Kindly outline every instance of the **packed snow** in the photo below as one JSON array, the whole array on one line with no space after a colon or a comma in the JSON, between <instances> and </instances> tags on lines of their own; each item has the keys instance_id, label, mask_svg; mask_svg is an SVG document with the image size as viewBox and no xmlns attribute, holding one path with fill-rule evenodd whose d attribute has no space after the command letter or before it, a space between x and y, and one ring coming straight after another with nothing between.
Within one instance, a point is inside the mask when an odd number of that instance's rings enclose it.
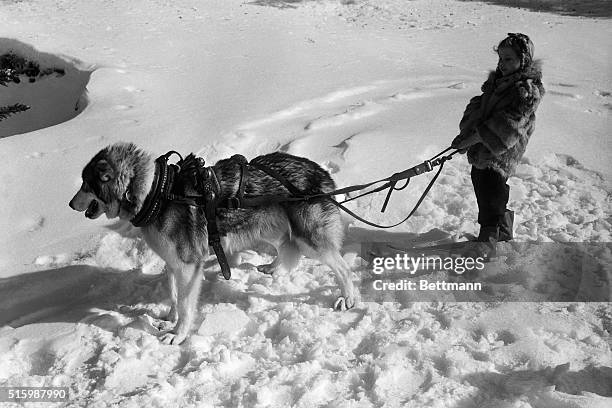
<instances>
[{"instance_id":1,"label":"packed snow","mask_svg":"<svg viewBox=\"0 0 612 408\"><path fill-rule=\"evenodd\" d=\"M70 401L47 406L196 407L479 407L548 408L609 407L612 403L612 309L609 304L612 257L610 230L612 149L610 144L612 7L605 1L515 1L510 8L501 1L419 0L328 0L86 1L0 1L0 54L15 52L47 69L65 69L65 75L50 75L0 88L0 106L21 102L32 108L0 122L0 370L0 387L53 386L70 388ZM421 299L406 295L389 302L363 302L347 312L332 311L338 288L329 268L303 257L295 271L265 276L255 268L274 256L265 246L236 255L230 282L216 278L220 269L213 256L208 263L195 326L189 339L180 346L162 345L155 334L166 327L170 306L163 262L147 247L138 230L117 220L87 220L66 205L79 187L82 168L97 151L116 141L132 141L157 156L171 150L197 153L211 163L239 152L248 158L278 150L310 158L328 170L341 187L382 178L426 160L447 147L457 132L463 109L497 62L493 47L509 32L525 32L535 41L535 57L543 60L546 94L537 113L536 130L511 185L510 206L517 214L514 244L504 244L503 270L488 270L480 278L513 295L539 295L543 284L563 287L575 301L456 302L443 296ZM344 258L354 271L356 285L366 271L359 244L375 240L401 246L453 241L477 232L477 209L465 156L456 156L446 163L440 178L413 218L393 230L374 230L347 216ZM432 174L415 177L406 190L395 192L385 213L380 213L385 191L352 202L350 208L373 222L391 224L406 216L431 178ZM590 270L577 278L556 273L558 266L583 271L584 259L546 249L563 244L574 250L587 242ZM583 302L596 292L602 302Z\"/></svg>"}]
</instances>

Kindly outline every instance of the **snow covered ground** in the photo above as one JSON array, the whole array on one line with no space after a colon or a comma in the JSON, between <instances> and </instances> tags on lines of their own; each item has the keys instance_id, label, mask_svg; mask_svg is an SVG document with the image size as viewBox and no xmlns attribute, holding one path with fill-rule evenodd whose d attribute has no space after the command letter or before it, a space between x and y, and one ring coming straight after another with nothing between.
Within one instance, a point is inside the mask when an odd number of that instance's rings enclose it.
<instances>
[{"instance_id":1,"label":"snow covered ground","mask_svg":"<svg viewBox=\"0 0 612 408\"><path fill-rule=\"evenodd\" d=\"M509 32L529 33L544 64L545 96L525 159L511 183L511 207L517 212L516 244L507 246L506 273L522 276L517 290L536 289L538 278L556 280L543 250L526 251L520 241L597 244L594 254L599 290L610 290L610 217L612 50L611 6L605 1L511 1L530 8L507 7L500 1L413 0L295 1L270 0L92 1L0 1L0 54L13 50L38 61L43 68L65 68L67 73L0 89L0 106L27 100L32 110L0 122L0 313L0 386L69 386L70 406L329 407L608 407L612 400L612 309L609 302L443 302L434 296L428 303L408 297L386 303L365 302L345 313L331 311L337 288L328 269L304 258L296 271L271 277L260 274L254 266L271 260L267 252L244 251L230 281L206 281L200 298L198 321L190 339L181 346L161 345L155 335L169 309L163 266L131 226L101 219L89 221L66 206L80 185L81 168L101 148L116 141L133 141L156 155L171 150L200 153L210 163L238 152L250 157L277 150L311 158L330 170L339 187L373 180L417 164L444 149L456 134L463 109L497 61L492 48ZM475 233L476 205L464 156L448 161L439 180L413 219L390 231L373 231L348 218L345 258L360 277L359 243L371 239L405 245ZM380 214L384 193L359 200L350 207L374 222L389 224L406 216L431 176L419 176L403 191L394 193L387 213ZM582 265L569 256L560 261L576 269ZM505 285L507 275L482 277ZM594 285L588 275L578 286ZM87 96L78 94L86 83Z\"/></svg>"}]
</instances>

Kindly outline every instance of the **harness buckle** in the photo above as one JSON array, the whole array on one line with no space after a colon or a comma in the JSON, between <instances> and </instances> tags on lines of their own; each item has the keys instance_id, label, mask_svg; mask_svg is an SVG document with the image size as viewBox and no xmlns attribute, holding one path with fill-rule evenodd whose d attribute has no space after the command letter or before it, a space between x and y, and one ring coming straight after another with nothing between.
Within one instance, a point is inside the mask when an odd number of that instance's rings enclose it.
<instances>
[{"instance_id":1,"label":"harness buckle","mask_svg":"<svg viewBox=\"0 0 612 408\"><path fill-rule=\"evenodd\" d=\"M210 189L206 189L205 194L205 199L207 203L211 203L216 199L216 195L214 191L213 191L211 187Z\"/></svg>"},{"instance_id":2,"label":"harness buckle","mask_svg":"<svg viewBox=\"0 0 612 408\"><path fill-rule=\"evenodd\" d=\"M228 209L237 209L241 207L241 202L239 198L235 196L227 198L227 200L226 205Z\"/></svg>"},{"instance_id":3,"label":"harness buckle","mask_svg":"<svg viewBox=\"0 0 612 408\"><path fill-rule=\"evenodd\" d=\"M433 167L431 161L427 160L422 163L412 168L405 172L411 172L410 176L414 176L422 174L431 171Z\"/></svg>"}]
</instances>

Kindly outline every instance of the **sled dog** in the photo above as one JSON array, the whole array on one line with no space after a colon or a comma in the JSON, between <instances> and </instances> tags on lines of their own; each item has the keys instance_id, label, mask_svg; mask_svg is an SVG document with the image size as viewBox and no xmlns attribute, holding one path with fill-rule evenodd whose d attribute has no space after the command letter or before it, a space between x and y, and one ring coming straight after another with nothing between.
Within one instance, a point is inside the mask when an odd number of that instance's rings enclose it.
<instances>
[{"instance_id":1,"label":"sled dog","mask_svg":"<svg viewBox=\"0 0 612 408\"><path fill-rule=\"evenodd\" d=\"M215 214L223 248L230 253L251 247L258 241L267 242L276 248L277 255L273 262L257 267L261 272L272 274L280 268L292 270L302 255L316 259L331 268L340 287L341 295L334 304L335 309L342 310L354 307L356 299L350 269L340 254L344 231L338 208L324 197L307 201L273 202L250 208L219 208ZM172 330L160 334L161 341L167 344L180 344L186 339L195 316L201 284L204 278L203 265L209 254L207 220L201 208L179 202L165 201L155 218L147 225L142 227L142 234L149 247L165 261L172 304L168 319L176 323ZM88 218L95 219L104 214L110 219L115 218L132 221L142 210L156 182L157 163L149 154L130 143L116 143L105 148L95 155L82 171L82 184L68 205L83 214ZM302 191L313 194L334 191L335 184L328 172L310 160L279 152L255 157L252 162L271 168ZM244 194L252 197L276 195L291 196L286 188L275 178L260 170L250 169L244 181ZM218 182L220 198L232 197L240 187L241 169L239 164L229 158L217 162L212 168ZM176 181L173 192L185 195L193 194L195 187L188 179Z\"/></svg>"}]
</instances>

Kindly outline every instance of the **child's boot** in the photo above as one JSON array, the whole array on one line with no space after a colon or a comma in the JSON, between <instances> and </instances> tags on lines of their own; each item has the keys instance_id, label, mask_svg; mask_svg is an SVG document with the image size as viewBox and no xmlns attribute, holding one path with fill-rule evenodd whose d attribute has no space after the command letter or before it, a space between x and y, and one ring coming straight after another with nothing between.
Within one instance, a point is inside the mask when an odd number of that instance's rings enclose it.
<instances>
[{"instance_id":1,"label":"child's boot","mask_svg":"<svg viewBox=\"0 0 612 408\"><path fill-rule=\"evenodd\" d=\"M481 226L479 234L476 240L478 242L488 242L492 241L492 240L496 242L500 240L499 238L500 228L497 224L494 226Z\"/></svg>"},{"instance_id":2,"label":"child's boot","mask_svg":"<svg viewBox=\"0 0 612 408\"><path fill-rule=\"evenodd\" d=\"M498 241L509 241L513 239L513 233L514 211L506 209L504 215L499 224L499 232Z\"/></svg>"},{"instance_id":3,"label":"child's boot","mask_svg":"<svg viewBox=\"0 0 612 408\"><path fill-rule=\"evenodd\" d=\"M476 258L480 257L485 259L485 261L496 256L497 243L500 235L499 226L481 226L480 231L475 243L469 247L469 250L465 252L464 256L469 257Z\"/></svg>"}]
</instances>

